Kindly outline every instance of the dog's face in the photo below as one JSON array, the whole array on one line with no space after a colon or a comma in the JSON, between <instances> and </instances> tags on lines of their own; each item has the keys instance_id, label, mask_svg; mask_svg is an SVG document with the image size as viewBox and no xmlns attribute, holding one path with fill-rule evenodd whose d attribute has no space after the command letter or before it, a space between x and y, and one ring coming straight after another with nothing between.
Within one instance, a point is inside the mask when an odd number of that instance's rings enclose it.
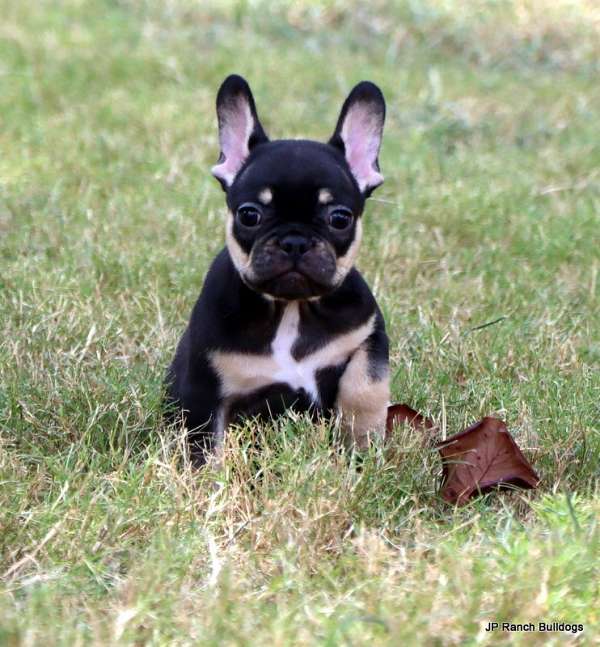
<instances>
[{"instance_id":1,"label":"dog's face","mask_svg":"<svg viewBox=\"0 0 600 647\"><path fill-rule=\"evenodd\" d=\"M317 298L336 289L353 266L360 242L362 228L361 218L366 198L383 180L377 162L385 111L383 96L375 85L365 82L357 85L344 103L335 131L328 143L300 140L269 141L260 123L249 87L241 77L229 76L222 85L217 98L221 155L213 172L225 190L228 209L227 244L231 258L243 281L253 289L271 298L290 300Z\"/></svg>"}]
</instances>

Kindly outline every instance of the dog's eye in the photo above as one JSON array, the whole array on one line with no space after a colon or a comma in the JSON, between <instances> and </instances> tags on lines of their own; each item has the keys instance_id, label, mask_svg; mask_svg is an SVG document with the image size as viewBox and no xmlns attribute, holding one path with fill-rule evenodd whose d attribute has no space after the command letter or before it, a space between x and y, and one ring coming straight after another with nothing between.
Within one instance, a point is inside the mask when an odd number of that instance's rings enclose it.
<instances>
[{"instance_id":1,"label":"dog's eye","mask_svg":"<svg viewBox=\"0 0 600 647\"><path fill-rule=\"evenodd\" d=\"M240 206L237 210L237 217L238 221L242 226L250 228L258 226L261 220L261 214L257 207L252 204L247 203Z\"/></svg>"},{"instance_id":2,"label":"dog's eye","mask_svg":"<svg viewBox=\"0 0 600 647\"><path fill-rule=\"evenodd\" d=\"M343 230L348 228L351 224L353 220L353 216L350 210L346 208L337 207L329 213L329 226L334 229L339 230Z\"/></svg>"}]
</instances>

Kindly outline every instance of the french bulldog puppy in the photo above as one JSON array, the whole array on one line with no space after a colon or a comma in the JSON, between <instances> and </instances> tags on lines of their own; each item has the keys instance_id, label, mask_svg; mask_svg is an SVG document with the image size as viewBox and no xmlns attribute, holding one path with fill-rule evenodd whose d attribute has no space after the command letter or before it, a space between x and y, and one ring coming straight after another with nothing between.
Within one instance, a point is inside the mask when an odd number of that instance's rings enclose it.
<instances>
[{"instance_id":1,"label":"french bulldog puppy","mask_svg":"<svg viewBox=\"0 0 600 647\"><path fill-rule=\"evenodd\" d=\"M216 97L221 155L212 171L224 190L227 205L226 246L213 261L168 373L168 398L183 414L188 433L192 460L198 465L220 449L228 424L244 416L274 416L289 408L318 415L339 414L344 437L361 448L367 447L370 437L384 434L389 393L388 344L383 318L370 289L354 265L361 239L363 211L367 197L384 180L377 164L386 107L380 88L367 81L355 86L343 105L335 130L327 144L308 140L269 140L261 124L250 88L244 79L234 74L225 79Z\"/></svg>"}]
</instances>

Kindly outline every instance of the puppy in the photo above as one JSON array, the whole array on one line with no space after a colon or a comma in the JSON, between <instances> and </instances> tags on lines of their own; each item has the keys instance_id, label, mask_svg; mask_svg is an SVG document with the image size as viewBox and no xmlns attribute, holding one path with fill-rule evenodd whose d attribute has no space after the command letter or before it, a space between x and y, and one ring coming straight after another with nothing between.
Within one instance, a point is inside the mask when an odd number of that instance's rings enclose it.
<instances>
[{"instance_id":1,"label":"puppy","mask_svg":"<svg viewBox=\"0 0 600 647\"><path fill-rule=\"evenodd\" d=\"M367 197L383 180L377 163L386 109L382 93L372 82L360 82L345 100L332 137L326 144L308 140L269 140L261 124L250 88L244 79L234 74L225 79L216 97L221 155L212 171L225 192L227 208L226 246L213 261L168 373L168 398L184 414L193 462L199 465L220 448L228 424L244 416L274 416L289 408L318 415L340 414L344 436L360 448L367 447L370 437L384 434L389 391L388 344L383 318L370 289L354 265L361 239L363 211Z\"/></svg>"}]
</instances>

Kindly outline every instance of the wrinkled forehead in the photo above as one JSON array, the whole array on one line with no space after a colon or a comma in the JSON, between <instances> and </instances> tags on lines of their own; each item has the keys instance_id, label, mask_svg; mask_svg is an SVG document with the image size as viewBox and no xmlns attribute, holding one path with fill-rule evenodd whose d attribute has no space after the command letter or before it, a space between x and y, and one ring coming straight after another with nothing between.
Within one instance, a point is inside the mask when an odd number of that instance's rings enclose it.
<instances>
[{"instance_id":1,"label":"wrinkled forehead","mask_svg":"<svg viewBox=\"0 0 600 647\"><path fill-rule=\"evenodd\" d=\"M277 207L287 207L294 206L305 209L328 203L344 204L357 212L361 212L363 205L363 198L348 168L343 155L331 146L317 142L285 140L267 143L256 147L252 153L227 194L227 201L231 209L243 202L256 202Z\"/></svg>"}]
</instances>

